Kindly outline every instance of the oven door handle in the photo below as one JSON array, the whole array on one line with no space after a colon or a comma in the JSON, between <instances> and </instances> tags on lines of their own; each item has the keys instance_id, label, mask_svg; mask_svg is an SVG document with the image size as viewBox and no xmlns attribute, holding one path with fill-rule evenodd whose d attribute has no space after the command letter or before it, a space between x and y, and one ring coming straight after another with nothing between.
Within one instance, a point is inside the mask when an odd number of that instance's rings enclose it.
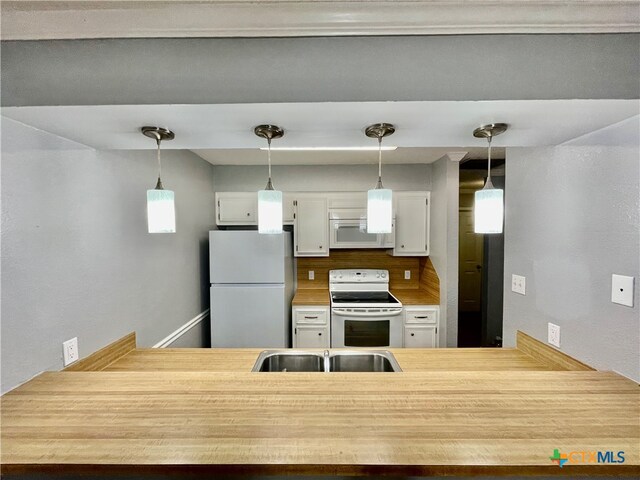
<instances>
[{"instance_id":1,"label":"oven door handle","mask_svg":"<svg viewBox=\"0 0 640 480\"><path fill-rule=\"evenodd\" d=\"M344 309L337 309L332 309L332 313L347 317L368 317L372 318L377 317L388 317L397 316L402 313L402 309L397 309L391 310L384 312L358 312L348 311Z\"/></svg>"}]
</instances>

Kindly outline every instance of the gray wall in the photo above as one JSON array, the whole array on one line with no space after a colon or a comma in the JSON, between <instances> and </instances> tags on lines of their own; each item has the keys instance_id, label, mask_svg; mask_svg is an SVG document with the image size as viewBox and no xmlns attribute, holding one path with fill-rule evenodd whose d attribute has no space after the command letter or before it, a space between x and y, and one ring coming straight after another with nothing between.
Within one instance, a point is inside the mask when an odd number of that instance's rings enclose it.
<instances>
[{"instance_id":1,"label":"gray wall","mask_svg":"<svg viewBox=\"0 0 640 480\"><path fill-rule=\"evenodd\" d=\"M2 118L2 345L2 392L6 391L44 370L62 368L62 342L77 335L81 358L132 331L136 331L139 346L151 346L208 308L208 282L207 233L214 222L213 193L211 185L212 166L189 152L165 152L163 166L164 185L176 192L177 234L150 235L146 230L146 190L154 186L157 173L153 152L97 151Z\"/></svg>"},{"instance_id":2,"label":"gray wall","mask_svg":"<svg viewBox=\"0 0 640 480\"><path fill-rule=\"evenodd\" d=\"M637 34L566 35L500 35L282 38L128 39L2 42L2 104L6 106L35 105L65 105L233 103L413 100L459 100L611 98L638 98L639 56Z\"/></svg>"},{"instance_id":3,"label":"gray wall","mask_svg":"<svg viewBox=\"0 0 640 480\"><path fill-rule=\"evenodd\" d=\"M430 257L440 279L441 321L440 346L456 347L458 332L458 263L459 195L459 163L450 161L446 156L433 164L433 176L431 216Z\"/></svg>"},{"instance_id":4,"label":"gray wall","mask_svg":"<svg viewBox=\"0 0 640 480\"><path fill-rule=\"evenodd\" d=\"M506 168L506 200L504 307L504 332L505 346L514 346L516 330L521 330L546 343L548 321L561 326L561 350L566 353L598 369L613 370L639 381L640 305L638 277L640 273L640 153L637 145L633 147L571 147L508 149ZM636 280L634 308L610 303L612 273L634 276ZM512 273L526 276L526 297L511 292L510 281Z\"/></svg>"},{"instance_id":5,"label":"gray wall","mask_svg":"<svg viewBox=\"0 0 640 480\"><path fill-rule=\"evenodd\" d=\"M377 165L343 165L283 166L272 166L272 175L274 186L283 191L365 191L376 186L377 179ZM256 191L264 188L267 178L267 166L214 166L214 188L215 192L228 191ZM421 164L410 165L383 165L383 178L385 187L400 190L431 190L431 165Z\"/></svg>"}]
</instances>

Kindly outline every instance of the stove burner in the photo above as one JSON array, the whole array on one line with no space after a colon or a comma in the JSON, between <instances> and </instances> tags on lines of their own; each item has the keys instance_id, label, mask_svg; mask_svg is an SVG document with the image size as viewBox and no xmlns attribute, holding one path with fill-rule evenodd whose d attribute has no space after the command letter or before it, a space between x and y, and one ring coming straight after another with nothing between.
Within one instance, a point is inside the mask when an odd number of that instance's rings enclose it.
<instances>
[{"instance_id":1,"label":"stove burner","mask_svg":"<svg viewBox=\"0 0 640 480\"><path fill-rule=\"evenodd\" d=\"M333 302L340 303L351 303L355 304L366 303L397 304L399 304L398 300L393 297L388 291L377 291L359 292L355 291L353 292L332 292L331 294Z\"/></svg>"}]
</instances>

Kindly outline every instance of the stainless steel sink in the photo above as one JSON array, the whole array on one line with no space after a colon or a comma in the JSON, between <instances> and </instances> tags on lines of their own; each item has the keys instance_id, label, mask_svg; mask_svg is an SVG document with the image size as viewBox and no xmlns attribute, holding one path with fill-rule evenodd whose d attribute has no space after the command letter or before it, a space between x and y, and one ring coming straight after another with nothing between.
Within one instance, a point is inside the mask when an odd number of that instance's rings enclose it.
<instances>
[{"instance_id":1,"label":"stainless steel sink","mask_svg":"<svg viewBox=\"0 0 640 480\"><path fill-rule=\"evenodd\" d=\"M383 350L328 350L316 352L297 350L266 350L260 354L252 370L254 372L401 372L402 370L391 352Z\"/></svg>"},{"instance_id":2,"label":"stainless steel sink","mask_svg":"<svg viewBox=\"0 0 640 480\"><path fill-rule=\"evenodd\" d=\"M294 351L265 351L261 353L252 371L257 372L324 372L324 362L323 355L314 353Z\"/></svg>"}]
</instances>

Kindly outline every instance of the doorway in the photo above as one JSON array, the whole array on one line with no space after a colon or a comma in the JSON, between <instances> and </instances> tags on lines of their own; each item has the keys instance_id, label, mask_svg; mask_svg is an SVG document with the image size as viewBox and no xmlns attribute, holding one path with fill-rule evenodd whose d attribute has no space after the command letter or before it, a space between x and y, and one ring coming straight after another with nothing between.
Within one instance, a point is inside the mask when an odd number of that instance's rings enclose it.
<instances>
[{"instance_id":1,"label":"doorway","mask_svg":"<svg viewBox=\"0 0 640 480\"><path fill-rule=\"evenodd\" d=\"M474 232L473 205L475 192L483 187L486 179L486 159L477 159L461 163L459 198L459 264L458 309L458 347L500 347L502 343L502 334L504 251L503 234L478 234ZM493 161L492 170L492 181L497 188L504 188L504 160Z\"/></svg>"}]
</instances>

